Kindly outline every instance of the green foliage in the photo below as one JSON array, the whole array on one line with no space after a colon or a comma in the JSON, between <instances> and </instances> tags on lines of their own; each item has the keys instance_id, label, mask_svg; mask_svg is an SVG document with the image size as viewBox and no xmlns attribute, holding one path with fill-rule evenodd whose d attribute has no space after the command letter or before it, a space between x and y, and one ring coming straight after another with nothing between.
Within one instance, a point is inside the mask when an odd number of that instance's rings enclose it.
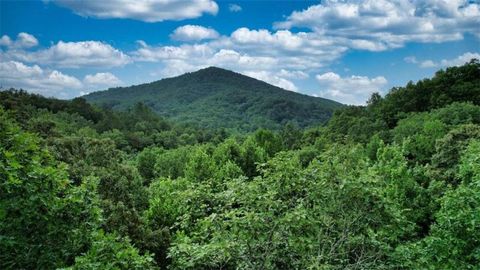
<instances>
[{"instance_id":1,"label":"green foliage","mask_svg":"<svg viewBox=\"0 0 480 270\"><path fill-rule=\"evenodd\" d=\"M185 147L181 147L163 152L161 155L156 155L156 162L154 167L155 177L169 177L173 179L184 176L185 169L188 162L190 158L190 154L193 150L193 147L187 146Z\"/></svg>"},{"instance_id":2,"label":"green foliage","mask_svg":"<svg viewBox=\"0 0 480 270\"><path fill-rule=\"evenodd\" d=\"M373 135L386 129L386 125L385 122L372 115L365 107L349 106L335 111L335 112L332 118L328 123L327 128L330 140L337 141L351 141L364 143L369 141L369 140Z\"/></svg>"},{"instance_id":3,"label":"green foliage","mask_svg":"<svg viewBox=\"0 0 480 270\"><path fill-rule=\"evenodd\" d=\"M162 148L153 147L151 148L147 148L145 149L137 155L137 168L140 174L145 180L147 184L156 176L155 165L157 162L157 157L161 155L164 152Z\"/></svg>"},{"instance_id":4,"label":"green foliage","mask_svg":"<svg viewBox=\"0 0 480 270\"><path fill-rule=\"evenodd\" d=\"M405 118L399 121L397 126L392 130L393 140L398 143L410 138L404 142L408 153L407 153L411 159L424 164L430 162L432 157L435 153L435 149L436 141L446 135L448 131L462 124L480 124L480 107L467 103L454 103L450 105L430 112L412 114Z\"/></svg>"},{"instance_id":5,"label":"green foliage","mask_svg":"<svg viewBox=\"0 0 480 270\"><path fill-rule=\"evenodd\" d=\"M480 125L467 124L469 125L461 125L457 128L451 131L441 139L437 140L436 145L436 152L432 158L432 166L436 169L436 173L442 178L454 183L458 183L461 179L455 176L458 169L457 165L459 161L461 153L472 139L480 139Z\"/></svg>"},{"instance_id":6,"label":"green foliage","mask_svg":"<svg viewBox=\"0 0 480 270\"><path fill-rule=\"evenodd\" d=\"M185 171L185 177L193 181L203 181L207 180L212 177L215 173L215 162L206 151L203 147L198 147L192 154L191 152L191 157L186 166Z\"/></svg>"},{"instance_id":7,"label":"green foliage","mask_svg":"<svg viewBox=\"0 0 480 270\"><path fill-rule=\"evenodd\" d=\"M31 134L24 132L8 119L4 111L0 109L0 192L1 196L0 207L0 263L2 269L15 269L52 268L64 266L73 261L73 258L89 245L89 231L98 227L100 220L100 213L96 193L96 178L84 178L81 185L73 186L69 180L64 166L55 162L47 151L41 147L37 138Z\"/></svg>"},{"instance_id":8,"label":"green foliage","mask_svg":"<svg viewBox=\"0 0 480 270\"><path fill-rule=\"evenodd\" d=\"M73 266L65 269L76 270L93 270L97 269L114 270L126 270L135 269L139 270L144 269L159 269L155 265L153 259L149 254L141 255L135 247L127 240L114 235L98 232L94 237L91 248L83 255L76 258Z\"/></svg>"},{"instance_id":9,"label":"green foliage","mask_svg":"<svg viewBox=\"0 0 480 270\"><path fill-rule=\"evenodd\" d=\"M388 93L378 107L379 116L392 128L398 120L399 113L404 112L421 112L443 107L455 102L471 102L476 105L480 105L480 62L474 58L468 63L459 67L452 67L438 71L432 79L425 79L418 82L416 84L410 83L405 87L395 88Z\"/></svg>"},{"instance_id":10,"label":"green foliage","mask_svg":"<svg viewBox=\"0 0 480 270\"><path fill-rule=\"evenodd\" d=\"M257 145L253 137L248 137L242 145L242 158L243 164L240 166L247 177L253 177L258 175L257 164L265 161L267 154L266 156L265 150Z\"/></svg>"},{"instance_id":11,"label":"green foliage","mask_svg":"<svg viewBox=\"0 0 480 270\"><path fill-rule=\"evenodd\" d=\"M424 269L477 269L480 264L480 162L480 141L476 140L471 142L462 157L460 174L463 181L456 189L449 189L446 193L440 200L441 208L435 215L437 221L432 226L431 232L427 237L416 243L412 243L399 249L401 254L406 258L405 266L409 268Z\"/></svg>"},{"instance_id":12,"label":"green foliage","mask_svg":"<svg viewBox=\"0 0 480 270\"><path fill-rule=\"evenodd\" d=\"M148 107L142 103L135 103L126 111L113 111L107 108L99 108L87 103L81 97L71 101L59 100L52 98L47 98L20 90L11 89L6 91L0 91L0 105L13 112L15 120L26 130L37 133L48 140L68 135L81 137L85 135L91 136L96 138L100 137L112 139L118 148L127 152L138 151L150 146L158 146L167 149L175 148L179 146L212 141L217 142L222 140L227 136L223 129L209 130L190 125L175 125L158 116Z\"/></svg>"},{"instance_id":13,"label":"green foliage","mask_svg":"<svg viewBox=\"0 0 480 270\"><path fill-rule=\"evenodd\" d=\"M297 268L369 268L379 265L379 260L387 258L388 253L379 241L394 242L412 231L413 227L407 222L402 210L408 207L401 204L405 199L394 192L394 186L396 177L407 170L405 160L400 170L398 163L379 165L391 179L380 178L381 172L372 176L361 148L339 147L320 156L321 161L303 170L297 160L289 154L278 155L262 167L262 176L247 182L240 179L230 181L226 190L208 196L213 212L197 212L195 220L189 215L177 213L177 220L182 224L188 217L188 227L175 235L170 251L173 267L183 269L239 268L260 269ZM176 193L171 197L179 203L198 209L197 186L193 186L189 191L182 191L188 187L182 186L181 197ZM386 194L378 185L391 186L391 192ZM399 234L393 235L389 232L395 227ZM411 176L407 175L403 179L410 179L410 183L415 186ZM405 183L405 193L410 192L409 184ZM154 194L172 193L163 190ZM395 168L396 173L391 175L390 168ZM402 162L403 156L397 153L398 159ZM186 209L177 205L171 209ZM377 181L371 181L369 176L374 178L379 177ZM390 160L392 156L386 156L384 160ZM192 210L185 212L192 214Z\"/></svg>"},{"instance_id":14,"label":"green foliage","mask_svg":"<svg viewBox=\"0 0 480 270\"><path fill-rule=\"evenodd\" d=\"M269 157L273 157L276 153L282 150L282 138L285 138L284 137L274 133L271 131L263 129L259 129L261 130L257 130L254 134L255 141L257 145L264 149L266 153ZM291 132L291 136L300 135L297 133L296 135L293 131ZM289 140L293 142L293 138ZM296 140L298 140L298 137L296 137ZM290 125L287 126L290 127Z\"/></svg>"},{"instance_id":15,"label":"green foliage","mask_svg":"<svg viewBox=\"0 0 480 270\"><path fill-rule=\"evenodd\" d=\"M122 152L116 149L114 142L108 139L99 139L83 136L76 136L74 137L65 137L54 139L50 143L50 149L55 155L56 159L64 162L68 164L68 170L71 179L77 183L80 182L81 178L92 174L99 175L106 168L123 161Z\"/></svg>"},{"instance_id":16,"label":"green foliage","mask_svg":"<svg viewBox=\"0 0 480 270\"><path fill-rule=\"evenodd\" d=\"M31 110L31 108L46 109L55 113L62 111L67 112L70 114L77 114L90 121L97 122L102 118L102 115L98 109L87 103L85 99L81 98L76 98L71 101L60 100L56 99L49 99L39 95L34 94L30 94L25 91L18 91L11 89L8 91L0 91L0 101L3 107L8 110L13 110L17 111L17 121L22 122L22 116L28 115Z\"/></svg>"}]
</instances>

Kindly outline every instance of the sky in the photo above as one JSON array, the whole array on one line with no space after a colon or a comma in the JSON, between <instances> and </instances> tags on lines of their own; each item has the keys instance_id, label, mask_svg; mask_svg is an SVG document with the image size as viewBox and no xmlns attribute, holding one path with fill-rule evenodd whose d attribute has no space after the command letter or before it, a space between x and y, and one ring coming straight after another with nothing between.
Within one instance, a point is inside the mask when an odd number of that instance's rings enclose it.
<instances>
[{"instance_id":1,"label":"sky","mask_svg":"<svg viewBox=\"0 0 480 270\"><path fill-rule=\"evenodd\" d=\"M386 94L391 88L432 76L440 69L463 64L473 58L480 58L480 1L464 0L386 0L347 1L330 0L320 1L286 1L142 0L54 0L22 1L0 0L0 88L20 88L47 96L68 99L111 87L135 85L178 75L211 66L221 67L259 79L291 91L335 100L347 104L364 104L373 92Z\"/></svg>"}]
</instances>

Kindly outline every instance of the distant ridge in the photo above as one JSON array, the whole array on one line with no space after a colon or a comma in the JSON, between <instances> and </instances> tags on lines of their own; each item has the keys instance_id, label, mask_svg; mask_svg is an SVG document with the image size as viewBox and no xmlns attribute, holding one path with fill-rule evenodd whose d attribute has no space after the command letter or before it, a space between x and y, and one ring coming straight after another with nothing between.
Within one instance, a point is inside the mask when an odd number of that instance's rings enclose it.
<instances>
[{"instance_id":1,"label":"distant ridge","mask_svg":"<svg viewBox=\"0 0 480 270\"><path fill-rule=\"evenodd\" d=\"M324 123L330 118L334 110L342 106L340 103L326 99L301 94L286 90L238 73L216 67L210 67L175 77L135 86L114 88L89 94L84 97L87 101L99 105L121 110L127 109L140 101L153 109L156 113L182 123L193 123L209 128L224 128L242 131L252 131L259 128L279 129L285 123L292 122L301 127L305 127Z\"/></svg>"}]
</instances>

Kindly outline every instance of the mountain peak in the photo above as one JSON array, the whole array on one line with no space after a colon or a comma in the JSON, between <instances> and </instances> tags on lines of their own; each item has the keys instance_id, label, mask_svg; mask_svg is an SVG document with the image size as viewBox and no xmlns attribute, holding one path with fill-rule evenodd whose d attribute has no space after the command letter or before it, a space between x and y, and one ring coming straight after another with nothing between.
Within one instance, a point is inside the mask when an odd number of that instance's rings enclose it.
<instances>
[{"instance_id":1,"label":"mountain peak","mask_svg":"<svg viewBox=\"0 0 480 270\"><path fill-rule=\"evenodd\" d=\"M232 71L218 67L214 66L210 66L202 69L200 69L195 72L209 71L209 72L213 71L224 72L234 72Z\"/></svg>"},{"instance_id":2,"label":"mountain peak","mask_svg":"<svg viewBox=\"0 0 480 270\"><path fill-rule=\"evenodd\" d=\"M193 72L187 73L180 76L184 76L188 77L192 76L205 79L211 81L211 82L219 80L224 80L228 78L243 76L245 75L243 75L230 70L225 69L213 66L209 66L211 67L204 68Z\"/></svg>"}]
</instances>

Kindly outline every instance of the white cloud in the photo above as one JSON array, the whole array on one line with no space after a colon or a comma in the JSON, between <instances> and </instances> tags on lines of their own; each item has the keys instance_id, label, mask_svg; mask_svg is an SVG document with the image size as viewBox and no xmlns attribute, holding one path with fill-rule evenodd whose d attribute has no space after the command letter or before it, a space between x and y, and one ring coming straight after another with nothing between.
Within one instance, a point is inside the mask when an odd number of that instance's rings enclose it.
<instances>
[{"instance_id":1,"label":"white cloud","mask_svg":"<svg viewBox=\"0 0 480 270\"><path fill-rule=\"evenodd\" d=\"M218 32L213 29L197 25L185 25L175 29L173 33L170 36L172 39L182 41L197 41L207 39L214 39L219 37L219 36Z\"/></svg>"},{"instance_id":2,"label":"white cloud","mask_svg":"<svg viewBox=\"0 0 480 270\"><path fill-rule=\"evenodd\" d=\"M109 67L122 66L130 62L130 57L119 50L114 48L109 44L98 41L64 42L60 40L58 43L46 49L43 49L32 52L23 50L8 50L4 53L2 53L2 58L19 61L32 63L47 64L56 67L72 68L87 67Z\"/></svg>"},{"instance_id":3,"label":"white cloud","mask_svg":"<svg viewBox=\"0 0 480 270\"><path fill-rule=\"evenodd\" d=\"M344 1L326 0L320 4L312 6L302 11L295 11L284 21L275 24L276 29L290 29L296 27L305 27L320 35L334 39L340 44L344 44L350 48L377 51L401 47L408 42L441 42L462 39L465 32L479 35L480 15L480 4L465 0L458 0L448 1L438 0L416 1L398 1L376 0L355 1L351 0Z\"/></svg>"},{"instance_id":4,"label":"white cloud","mask_svg":"<svg viewBox=\"0 0 480 270\"><path fill-rule=\"evenodd\" d=\"M407 57L403 60L408 63L414 64L418 64L419 67L424 68L441 68L453 66L459 66L463 65L468 62L472 59L480 59L480 53L472 52L467 52L463 54L456 57L452 59L443 59L439 61L430 60L430 59L420 61L415 58L417 57L411 56Z\"/></svg>"},{"instance_id":5,"label":"white cloud","mask_svg":"<svg viewBox=\"0 0 480 270\"><path fill-rule=\"evenodd\" d=\"M415 56L407 56L409 57L405 57L404 60L406 63L417 64L418 62L418 61Z\"/></svg>"},{"instance_id":6,"label":"white cloud","mask_svg":"<svg viewBox=\"0 0 480 270\"><path fill-rule=\"evenodd\" d=\"M223 36L211 41L200 44L184 44L177 46L151 46L145 43L141 43L139 48L131 54L134 61L155 62L164 65L150 74L154 76L173 76L192 71L209 66L216 66L229 69L261 79L278 86L291 90L298 90L293 81L308 78L308 72L324 66L337 59L346 51L346 47L336 45L334 41L327 39L317 39L318 35L307 33L293 33L287 30L272 32L264 29L258 30L251 30L247 28L239 28L229 36Z\"/></svg>"},{"instance_id":7,"label":"white cloud","mask_svg":"<svg viewBox=\"0 0 480 270\"><path fill-rule=\"evenodd\" d=\"M156 47L145 46L137 50L135 58L137 61L160 62L164 65L161 69L151 73L152 76L170 77L193 71L210 66L215 66L232 70L259 79L288 90L297 91L298 89L290 79L303 79L309 76L306 73L298 70L287 70L279 68L279 59L271 56L253 56L230 49L216 49L210 44L196 44L192 45L184 45L177 47L172 46Z\"/></svg>"},{"instance_id":8,"label":"white cloud","mask_svg":"<svg viewBox=\"0 0 480 270\"><path fill-rule=\"evenodd\" d=\"M147 47L148 46L146 42L142 40L137 40L136 43L141 47Z\"/></svg>"},{"instance_id":9,"label":"white cloud","mask_svg":"<svg viewBox=\"0 0 480 270\"><path fill-rule=\"evenodd\" d=\"M131 54L135 61L158 62L169 60L185 60L194 66L198 62L203 64L206 62L213 62L217 58L239 58L241 64L246 62L255 64L269 62L269 71L280 71L280 69L297 70L306 70L322 67L339 58L347 49L345 46L337 46L332 40L324 39L319 39L309 33L292 33L289 31L279 31L272 33L267 30L252 30L245 28L240 28L235 31L229 36L224 36L217 39L199 44L182 44L178 46L150 46L144 43L140 44L140 48ZM238 57L238 54L244 57Z\"/></svg>"},{"instance_id":10,"label":"white cloud","mask_svg":"<svg viewBox=\"0 0 480 270\"><path fill-rule=\"evenodd\" d=\"M440 65L442 67L455 66L459 66L463 65L468 62L473 58L478 59L480 60L480 53L477 53L467 52L453 59L445 59L441 60Z\"/></svg>"},{"instance_id":11,"label":"white cloud","mask_svg":"<svg viewBox=\"0 0 480 270\"><path fill-rule=\"evenodd\" d=\"M264 57L256 56L258 57L253 57L247 54L243 54L233 50L223 49L214 54L212 58L208 60L208 64L214 65L243 70L252 69L270 69L278 63L277 59L270 57Z\"/></svg>"},{"instance_id":12,"label":"white cloud","mask_svg":"<svg viewBox=\"0 0 480 270\"><path fill-rule=\"evenodd\" d=\"M303 43L304 39L302 39L301 34L294 34L287 30L278 31L272 34L267 30L263 29L259 30L251 30L247 28L243 27L238 29L231 34L231 37L234 42L241 44L266 44L278 46L285 49L292 50L298 49Z\"/></svg>"},{"instance_id":13,"label":"white cloud","mask_svg":"<svg viewBox=\"0 0 480 270\"><path fill-rule=\"evenodd\" d=\"M98 73L91 75L86 75L83 81L87 86L92 87L109 87L118 86L124 83L119 79L114 75L112 73L106 72L105 73L101 72L102 73Z\"/></svg>"},{"instance_id":14,"label":"white cloud","mask_svg":"<svg viewBox=\"0 0 480 270\"><path fill-rule=\"evenodd\" d=\"M437 63L436 65L432 60L424 60L426 61L422 61L419 65L420 67L425 68L432 68L437 67Z\"/></svg>"},{"instance_id":15,"label":"white cloud","mask_svg":"<svg viewBox=\"0 0 480 270\"><path fill-rule=\"evenodd\" d=\"M69 0L50 0L58 5L68 8L77 14L85 17L108 18L114 18L131 19L149 22L159 22L167 20L180 20L200 17L205 13L216 15L218 11L218 6L213 0L197 0L193 1L175 0L108 0L104 1L94 0L85 0L81 1Z\"/></svg>"},{"instance_id":16,"label":"white cloud","mask_svg":"<svg viewBox=\"0 0 480 270\"><path fill-rule=\"evenodd\" d=\"M266 82L284 89L296 92L298 89L295 84L291 81L284 78L278 76L267 71L248 71L243 74Z\"/></svg>"},{"instance_id":17,"label":"white cloud","mask_svg":"<svg viewBox=\"0 0 480 270\"><path fill-rule=\"evenodd\" d=\"M86 75L82 81L73 76L68 75L56 70L44 69L37 65L30 66L20 62L14 61L7 61L5 62L0 62L0 86L3 88L12 88L22 89L47 96L54 96L60 98L72 98L96 90L122 85L123 82L111 73L107 72Z\"/></svg>"},{"instance_id":18,"label":"white cloud","mask_svg":"<svg viewBox=\"0 0 480 270\"><path fill-rule=\"evenodd\" d=\"M5 35L3 35L0 39L0 46L11 46L12 42L12 41L9 36Z\"/></svg>"},{"instance_id":19,"label":"white cloud","mask_svg":"<svg viewBox=\"0 0 480 270\"><path fill-rule=\"evenodd\" d=\"M146 45L131 53L135 61L153 62L157 62L167 60L178 60L178 59L195 61L197 60L201 60L214 54L214 50L206 44L192 44L194 45L185 44L178 46L162 46L154 47Z\"/></svg>"},{"instance_id":20,"label":"white cloud","mask_svg":"<svg viewBox=\"0 0 480 270\"><path fill-rule=\"evenodd\" d=\"M247 28L239 28L229 36L212 43L211 45L215 47L231 48L237 51L247 53L253 57L266 56L278 59L279 65L277 68L300 70L314 70L329 64L340 57L347 49L347 47L337 43L334 39L326 38L315 33L307 33L303 32L293 33L287 30L283 30L272 32L264 29L256 30L251 30Z\"/></svg>"},{"instance_id":21,"label":"white cloud","mask_svg":"<svg viewBox=\"0 0 480 270\"><path fill-rule=\"evenodd\" d=\"M278 60L271 57L254 57L247 54L243 54L236 51L227 49L215 50L204 44L202 45L185 45L178 47L166 46L168 47L144 48L140 49L138 57L146 61L158 61L164 64L163 70L155 73L156 75L171 76L175 76L209 66L215 66L234 70L238 72L266 70L270 70L278 64Z\"/></svg>"},{"instance_id":22,"label":"white cloud","mask_svg":"<svg viewBox=\"0 0 480 270\"><path fill-rule=\"evenodd\" d=\"M0 39L0 46L4 46L12 49L16 49L29 48L34 47L38 45L38 40L32 35L24 32L20 32L17 36L16 40L14 41L8 36L7 35L3 35Z\"/></svg>"},{"instance_id":23,"label":"white cloud","mask_svg":"<svg viewBox=\"0 0 480 270\"><path fill-rule=\"evenodd\" d=\"M38 41L34 36L23 32L18 34L17 39L14 44L18 44L18 47L27 48L33 47L38 45Z\"/></svg>"},{"instance_id":24,"label":"white cloud","mask_svg":"<svg viewBox=\"0 0 480 270\"><path fill-rule=\"evenodd\" d=\"M53 96L66 98L77 95L78 91L82 86L82 84L77 78L62 73L56 70L44 70L37 65L29 66L17 61L9 61L5 62L0 62L0 83L2 87L9 87L20 88L47 96Z\"/></svg>"},{"instance_id":25,"label":"white cloud","mask_svg":"<svg viewBox=\"0 0 480 270\"><path fill-rule=\"evenodd\" d=\"M229 11L232 12L238 12L242 11L242 7L237 4L229 4Z\"/></svg>"},{"instance_id":26,"label":"white cloud","mask_svg":"<svg viewBox=\"0 0 480 270\"><path fill-rule=\"evenodd\" d=\"M289 70L281 69L277 74L282 77L293 79L305 79L309 78L309 75L306 73L302 71L293 71Z\"/></svg>"},{"instance_id":27,"label":"white cloud","mask_svg":"<svg viewBox=\"0 0 480 270\"><path fill-rule=\"evenodd\" d=\"M387 80L382 75L371 79L365 76L356 76L344 77L332 72L328 72L315 76L320 86L320 91L319 96L339 101L340 102L348 104L357 104L355 105L365 104L373 92L382 92L387 84Z\"/></svg>"}]
</instances>

